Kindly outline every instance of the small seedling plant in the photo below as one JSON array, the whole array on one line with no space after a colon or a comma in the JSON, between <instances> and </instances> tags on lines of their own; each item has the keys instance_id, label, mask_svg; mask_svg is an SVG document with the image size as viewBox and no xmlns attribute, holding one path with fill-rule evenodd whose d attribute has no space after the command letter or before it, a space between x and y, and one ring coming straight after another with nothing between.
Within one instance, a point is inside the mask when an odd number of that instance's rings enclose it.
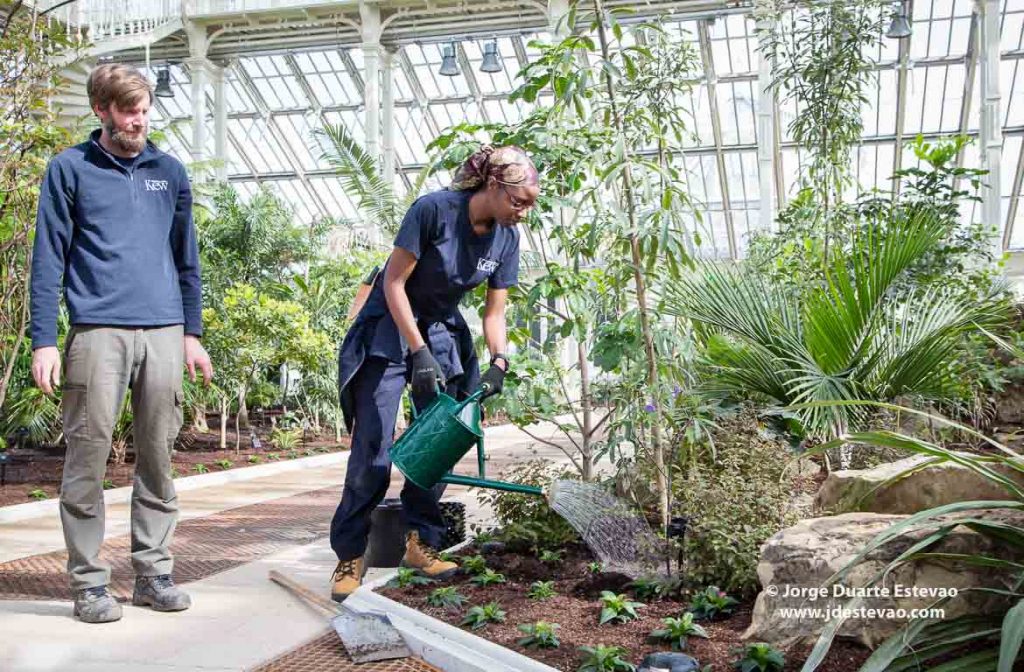
<instances>
[{"instance_id":1,"label":"small seedling plant","mask_svg":"<svg viewBox=\"0 0 1024 672\"><path fill-rule=\"evenodd\" d=\"M600 644L594 647L580 647L579 650L584 656L578 672L636 672L636 666L624 658L629 652L621 646L606 646Z\"/></svg>"},{"instance_id":2,"label":"small seedling plant","mask_svg":"<svg viewBox=\"0 0 1024 672\"><path fill-rule=\"evenodd\" d=\"M438 557L441 561L446 562L458 562L458 558L451 552L447 550L439 551Z\"/></svg>"},{"instance_id":3,"label":"small seedling plant","mask_svg":"<svg viewBox=\"0 0 1024 672\"><path fill-rule=\"evenodd\" d=\"M601 625L611 622L616 622L625 623L639 618L636 609L643 606L642 603L632 601L624 594L617 594L611 591L602 591L600 599L602 606L599 623Z\"/></svg>"},{"instance_id":4,"label":"small seedling plant","mask_svg":"<svg viewBox=\"0 0 1024 672\"><path fill-rule=\"evenodd\" d=\"M220 459L214 463L222 469L228 469L232 467L232 462L228 459Z\"/></svg>"},{"instance_id":5,"label":"small seedling plant","mask_svg":"<svg viewBox=\"0 0 1024 672\"><path fill-rule=\"evenodd\" d=\"M767 643L752 643L738 650L737 655L742 656L733 662L733 668L742 672L782 672L785 662L783 654Z\"/></svg>"},{"instance_id":6,"label":"small seedling plant","mask_svg":"<svg viewBox=\"0 0 1024 672\"><path fill-rule=\"evenodd\" d=\"M680 618L668 617L662 619L663 628L653 630L650 634L651 640L662 642L669 642L673 650L685 650L690 636L708 638L708 633L702 626L694 622L693 613L684 613Z\"/></svg>"},{"instance_id":7,"label":"small seedling plant","mask_svg":"<svg viewBox=\"0 0 1024 672\"><path fill-rule=\"evenodd\" d=\"M563 558L564 551L558 550L543 550L539 557L540 561L546 564L555 564L561 562Z\"/></svg>"},{"instance_id":8,"label":"small seedling plant","mask_svg":"<svg viewBox=\"0 0 1024 672\"><path fill-rule=\"evenodd\" d=\"M477 575L481 574L487 570L486 559L480 554L473 556L461 556L461 568L468 574L473 575Z\"/></svg>"},{"instance_id":9,"label":"small seedling plant","mask_svg":"<svg viewBox=\"0 0 1024 672\"><path fill-rule=\"evenodd\" d=\"M114 483L111 479L104 479L102 483L102 489L106 490L113 489L116 487Z\"/></svg>"},{"instance_id":10,"label":"small seedling plant","mask_svg":"<svg viewBox=\"0 0 1024 672\"><path fill-rule=\"evenodd\" d=\"M587 568L590 573L594 574L598 574L603 572L604 568L602 563L596 561L588 563Z\"/></svg>"},{"instance_id":11,"label":"small seedling plant","mask_svg":"<svg viewBox=\"0 0 1024 672\"><path fill-rule=\"evenodd\" d=\"M208 467L204 463L201 463L194 465L193 470L198 474L203 474L209 471Z\"/></svg>"},{"instance_id":12,"label":"small seedling plant","mask_svg":"<svg viewBox=\"0 0 1024 672\"><path fill-rule=\"evenodd\" d=\"M262 462L263 461L261 457L257 455L250 455L248 459L248 462L252 464L258 464Z\"/></svg>"},{"instance_id":13,"label":"small seedling plant","mask_svg":"<svg viewBox=\"0 0 1024 672\"><path fill-rule=\"evenodd\" d=\"M28 493L28 497L37 500L44 500L48 498L47 494L43 489L37 488L32 490Z\"/></svg>"},{"instance_id":14,"label":"small seedling plant","mask_svg":"<svg viewBox=\"0 0 1024 672\"><path fill-rule=\"evenodd\" d=\"M527 594L528 598L535 600L543 600L553 597L557 594L554 588L554 581L534 581L531 585Z\"/></svg>"},{"instance_id":15,"label":"small seedling plant","mask_svg":"<svg viewBox=\"0 0 1024 672\"><path fill-rule=\"evenodd\" d=\"M531 624L520 624L517 629L524 633L526 636L518 640L518 644L525 648L535 647L539 649L546 648L555 648L559 647L560 643L555 631L560 627L558 623L550 623L543 621L538 621Z\"/></svg>"},{"instance_id":16,"label":"small seedling plant","mask_svg":"<svg viewBox=\"0 0 1024 672\"><path fill-rule=\"evenodd\" d=\"M469 625L472 629L477 630L483 628L489 623L495 623L504 622L506 617L506 613L497 602L492 602L485 605L472 607L467 613L461 622L461 625Z\"/></svg>"},{"instance_id":17,"label":"small seedling plant","mask_svg":"<svg viewBox=\"0 0 1024 672\"><path fill-rule=\"evenodd\" d=\"M668 596L677 594L682 586L682 581L679 577L674 576L665 578L652 578L642 577L630 582L627 587L631 589L637 599L647 601L664 598Z\"/></svg>"},{"instance_id":18,"label":"small seedling plant","mask_svg":"<svg viewBox=\"0 0 1024 672\"><path fill-rule=\"evenodd\" d=\"M495 584L505 583L506 579L504 575L496 572L492 569L488 568L481 573L471 579L471 582L482 587Z\"/></svg>"},{"instance_id":19,"label":"small seedling plant","mask_svg":"<svg viewBox=\"0 0 1024 672\"><path fill-rule=\"evenodd\" d=\"M267 459L271 461L276 461L280 460L280 454L276 452L269 452L271 453L267 453Z\"/></svg>"},{"instance_id":20,"label":"small seedling plant","mask_svg":"<svg viewBox=\"0 0 1024 672\"><path fill-rule=\"evenodd\" d=\"M398 569L396 576L389 581L387 585L391 587L403 588L420 585L427 585L433 583L433 580L420 575L412 568L402 567Z\"/></svg>"},{"instance_id":21,"label":"small seedling plant","mask_svg":"<svg viewBox=\"0 0 1024 672\"><path fill-rule=\"evenodd\" d=\"M711 620L731 615L735 610L738 601L716 586L710 586L695 594L688 611L693 613L695 618L699 620Z\"/></svg>"},{"instance_id":22,"label":"small seedling plant","mask_svg":"<svg viewBox=\"0 0 1024 672\"><path fill-rule=\"evenodd\" d=\"M427 596L426 601L431 606L448 609L455 609L459 608L465 603L467 598L458 592L456 586L447 586L435 589Z\"/></svg>"}]
</instances>

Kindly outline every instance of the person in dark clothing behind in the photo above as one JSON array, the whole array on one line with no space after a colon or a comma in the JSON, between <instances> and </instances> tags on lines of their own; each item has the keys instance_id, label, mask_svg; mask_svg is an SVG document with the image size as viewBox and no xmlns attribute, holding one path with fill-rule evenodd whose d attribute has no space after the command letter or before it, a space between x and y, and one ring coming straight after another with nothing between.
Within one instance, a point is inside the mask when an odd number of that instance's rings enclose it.
<instances>
[{"instance_id":1,"label":"person in dark clothing behind","mask_svg":"<svg viewBox=\"0 0 1024 672\"><path fill-rule=\"evenodd\" d=\"M133 432L136 459L131 508L131 558L136 577L132 604L177 612L190 607L190 597L173 584L170 546L178 511L170 463L171 450L182 423L182 363L194 381L197 367L208 385L214 371L199 339L202 333L200 272L188 176L182 164L146 141L152 93L148 80L134 67L107 63L94 69L86 82L91 106L103 126L86 141L59 154L50 161L40 192L31 275L32 373L37 385L49 395L60 383L61 357L56 346L58 298L62 288L72 324L64 345L66 376L62 397L63 429L67 444L59 507L68 554L68 570L75 595L74 613L82 622L97 623L119 620L123 609L109 593L110 568L99 559L105 524L102 484L115 423L128 388L132 390Z\"/></svg>"},{"instance_id":2,"label":"person in dark clothing behind","mask_svg":"<svg viewBox=\"0 0 1024 672\"><path fill-rule=\"evenodd\" d=\"M342 498L331 524L331 545L340 561L332 577L332 598L340 602L360 585L365 569L363 560L373 511L387 493L392 465L389 457L401 395L407 381L411 383L412 402L422 410L440 390L461 399L486 382L489 395L500 393L507 368L505 307L508 288L518 283L519 235L516 225L531 210L539 193L538 173L529 157L519 147L485 147L473 154L460 168L451 187L424 196L415 201L404 218L385 269L377 275L368 298L346 336L339 352L339 388L346 423L353 437ZM427 491L406 480L401 495L407 533L403 564L431 577L446 576L458 569L456 563L439 560L436 550L443 528L438 502L444 484ZM484 281L488 282L483 328L485 341L491 356L489 369L481 376L471 333L457 306L464 295Z\"/></svg>"}]
</instances>

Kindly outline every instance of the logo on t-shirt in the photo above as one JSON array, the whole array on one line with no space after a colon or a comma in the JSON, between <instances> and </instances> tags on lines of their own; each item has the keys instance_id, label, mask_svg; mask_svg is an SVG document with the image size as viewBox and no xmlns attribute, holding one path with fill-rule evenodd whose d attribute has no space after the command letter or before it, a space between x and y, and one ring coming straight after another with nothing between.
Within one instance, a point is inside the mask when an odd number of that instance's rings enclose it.
<instances>
[{"instance_id":1,"label":"logo on t-shirt","mask_svg":"<svg viewBox=\"0 0 1024 672\"><path fill-rule=\"evenodd\" d=\"M168 191L168 180L159 180L145 179L145 187L147 191Z\"/></svg>"},{"instance_id":2,"label":"logo on t-shirt","mask_svg":"<svg viewBox=\"0 0 1024 672\"><path fill-rule=\"evenodd\" d=\"M487 273L491 273L499 267L499 262L491 259L485 258L479 258L477 266L477 270Z\"/></svg>"}]
</instances>

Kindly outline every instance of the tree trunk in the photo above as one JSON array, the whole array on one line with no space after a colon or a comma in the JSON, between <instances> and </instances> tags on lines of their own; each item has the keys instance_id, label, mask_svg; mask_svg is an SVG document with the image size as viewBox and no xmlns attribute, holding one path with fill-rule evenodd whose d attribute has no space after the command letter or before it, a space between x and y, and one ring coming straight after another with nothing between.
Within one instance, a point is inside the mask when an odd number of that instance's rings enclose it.
<instances>
[{"instance_id":1,"label":"tree trunk","mask_svg":"<svg viewBox=\"0 0 1024 672\"><path fill-rule=\"evenodd\" d=\"M582 457L581 461L583 481L591 481L593 477L592 440L593 436L593 416L589 370L587 363L586 349L583 343L577 342L577 355L580 368L581 382L581 401L583 417L582 438Z\"/></svg>"},{"instance_id":2,"label":"tree trunk","mask_svg":"<svg viewBox=\"0 0 1024 672\"><path fill-rule=\"evenodd\" d=\"M625 150L625 166L622 172L623 188L630 228L629 240L634 273L634 283L647 363L648 385L656 413L660 412L659 393L659 380L656 356L646 300L646 287L637 233L637 218L635 208L634 188L628 146ZM656 478L663 529L667 533L669 518L668 493L664 456L659 422L655 421L651 427L651 442L654 454ZM620 135L624 137L624 123L614 96L614 86L609 72L604 70L603 75L616 129ZM598 22L599 37L604 61L610 63L610 58L604 18L603 0L595 0Z\"/></svg>"},{"instance_id":3,"label":"tree trunk","mask_svg":"<svg viewBox=\"0 0 1024 672\"><path fill-rule=\"evenodd\" d=\"M20 326L16 340L6 363L2 379L0 382L0 409L4 406L7 392L19 354L25 339L26 328L29 318L29 302L27 299L30 273L26 273L25 284L25 298L23 299L22 312L20 320ZM27 263L31 265L31 252L27 258Z\"/></svg>"},{"instance_id":4,"label":"tree trunk","mask_svg":"<svg viewBox=\"0 0 1024 672\"><path fill-rule=\"evenodd\" d=\"M210 432L207 417L207 412L205 403L201 403L196 405L193 411L193 429L196 431L204 434Z\"/></svg>"},{"instance_id":5,"label":"tree trunk","mask_svg":"<svg viewBox=\"0 0 1024 672\"><path fill-rule=\"evenodd\" d=\"M239 409L236 418L236 427L240 427L244 429L249 429L250 427L246 398L247 388L244 386L239 389L239 397L238 401Z\"/></svg>"},{"instance_id":6,"label":"tree trunk","mask_svg":"<svg viewBox=\"0 0 1024 672\"><path fill-rule=\"evenodd\" d=\"M227 446L226 439L226 433L228 417L229 402L227 396L222 396L220 402L220 407L221 411L220 418L220 446L221 450L226 450Z\"/></svg>"}]
</instances>

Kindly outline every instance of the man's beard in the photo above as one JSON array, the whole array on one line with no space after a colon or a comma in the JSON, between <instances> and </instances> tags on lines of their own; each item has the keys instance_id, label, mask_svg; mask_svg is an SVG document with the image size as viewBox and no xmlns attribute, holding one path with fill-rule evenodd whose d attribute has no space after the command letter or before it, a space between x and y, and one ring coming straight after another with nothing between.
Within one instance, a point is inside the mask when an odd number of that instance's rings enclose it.
<instances>
[{"instance_id":1,"label":"man's beard","mask_svg":"<svg viewBox=\"0 0 1024 672\"><path fill-rule=\"evenodd\" d=\"M141 129L141 133L133 137L127 134L126 129L117 128L112 118L103 125L108 135L115 146L127 153L134 154L139 154L145 146L147 135L145 125Z\"/></svg>"}]
</instances>

